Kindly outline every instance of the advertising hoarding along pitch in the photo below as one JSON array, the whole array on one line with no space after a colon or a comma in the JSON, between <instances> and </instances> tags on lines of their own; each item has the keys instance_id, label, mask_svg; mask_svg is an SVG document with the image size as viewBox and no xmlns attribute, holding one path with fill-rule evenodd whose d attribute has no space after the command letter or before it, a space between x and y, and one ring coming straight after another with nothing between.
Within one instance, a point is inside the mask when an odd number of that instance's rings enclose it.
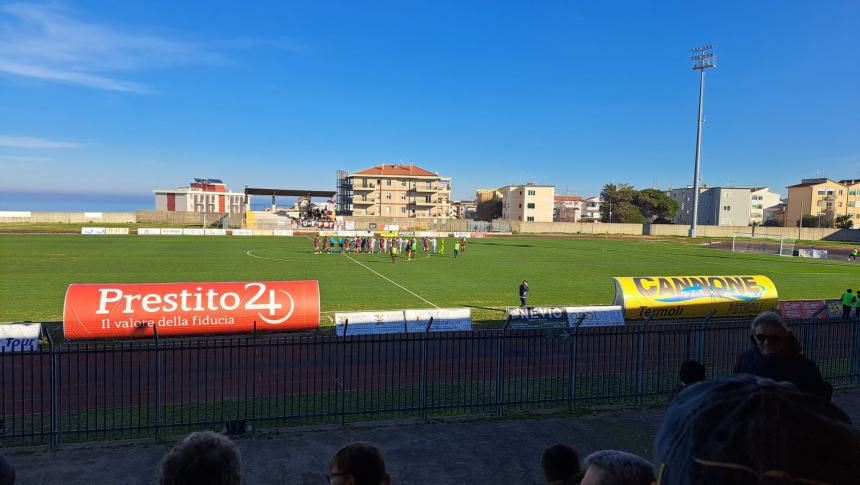
<instances>
[{"instance_id":1,"label":"advertising hoarding along pitch","mask_svg":"<svg viewBox=\"0 0 860 485\"><path fill-rule=\"evenodd\" d=\"M154 336L153 327L157 327L159 336L182 336L227 333L249 333L255 330L259 332L314 329L318 327L320 304L318 281L293 281L212 283L109 284L73 284L68 287L65 299L63 321L65 338L69 340L147 338Z\"/></svg>"},{"instance_id":2,"label":"advertising hoarding along pitch","mask_svg":"<svg viewBox=\"0 0 860 485\"><path fill-rule=\"evenodd\" d=\"M38 350L38 340L41 329L41 323L21 323L17 324L6 324L0 325L0 352L11 352L34 351Z\"/></svg>"},{"instance_id":3,"label":"advertising hoarding along pitch","mask_svg":"<svg viewBox=\"0 0 860 485\"><path fill-rule=\"evenodd\" d=\"M336 335L363 335L405 333L420 333L425 332L432 316L433 322L430 328L430 332L443 332L471 330L471 310L467 308L457 308L453 309L416 309L364 312L336 313L334 318Z\"/></svg>"},{"instance_id":4,"label":"advertising hoarding along pitch","mask_svg":"<svg viewBox=\"0 0 860 485\"><path fill-rule=\"evenodd\" d=\"M693 318L705 317L712 312L714 317L754 316L764 311L773 311L778 309L778 295L775 285L768 277L761 275L742 275L738 276L660 276L638 277L613 277L616 286L615 305L623 306L626 319L633 320L651 317L656 319Z\"/></svg>"}]
</instances>

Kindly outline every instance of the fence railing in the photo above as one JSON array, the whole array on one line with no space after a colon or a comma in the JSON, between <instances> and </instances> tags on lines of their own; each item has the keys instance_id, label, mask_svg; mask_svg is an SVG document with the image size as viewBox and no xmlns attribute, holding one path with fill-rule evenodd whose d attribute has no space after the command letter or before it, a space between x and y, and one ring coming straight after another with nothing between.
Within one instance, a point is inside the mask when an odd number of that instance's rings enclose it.
<instances>
[{"instance_id":1,"label":"fence railing","mask_svg":"<svg viewBox=\"0 0 860 485\"><path fill-rule=\"evenodd\" d=\"M677 388L677 372L683 360L696 359L705 364L710 378L731 374L736 358L749 347L749 318L729 321L704 321L545 330L483 330L468 332L339 337L334 335L165 339L127 342L55 343L50 340L36 352L0 352L2 397L0 404L0 445L51 444L95 440L160 437L194 430L341 423L362 420L412 417L426 419L436 416L515 413L537 409L565 410L594 405L637 405L666 399ZM804 354L817 362L825 378L834 385L860 383L860 321L816 320L789 323L804 346Z\"/></svg>"}]
</instances>

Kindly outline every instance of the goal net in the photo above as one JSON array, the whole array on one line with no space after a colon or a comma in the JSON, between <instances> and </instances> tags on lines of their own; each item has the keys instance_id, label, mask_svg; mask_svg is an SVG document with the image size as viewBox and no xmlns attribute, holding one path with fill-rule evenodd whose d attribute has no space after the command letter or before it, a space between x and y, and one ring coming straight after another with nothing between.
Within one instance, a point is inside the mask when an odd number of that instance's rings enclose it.
<instances>
[{"instance_id":1,"label":"goal net","mask_svg":"<svg viewBox=\"0 0 860 485\"><path fill-rule=\"evenodd\" d=\"M792 256L795 248L795 239L788 236L745 233L734 233L732 240L732 251L779 255L784 256Z\"/></svg>"}]
</instances>

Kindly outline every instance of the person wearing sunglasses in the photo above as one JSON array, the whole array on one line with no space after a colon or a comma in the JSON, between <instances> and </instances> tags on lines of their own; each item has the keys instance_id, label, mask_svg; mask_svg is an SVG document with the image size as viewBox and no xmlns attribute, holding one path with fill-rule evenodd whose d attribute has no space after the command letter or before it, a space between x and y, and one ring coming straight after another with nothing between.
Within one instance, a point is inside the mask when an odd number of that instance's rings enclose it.
<instances>
[{"instance_id":1,"label":"person wearing sunglasses","mask_svg":"<svg viewBox=\"0 0 860 485\"><path fill-rule=\"evenodd\" d=\"M791 382L802 392L816 395L829 400L832 394L832 386L823 379L817 364L801 354L801 346L781 316L773 312L764 312L756 317L751 324L751 349L740 356L734 369L735 374L749 374L774 380Z\"/></svg>"},{"instance_id":2,"label":"person wearing sunglasses","mask_svg":"<svg viewBox=\"0 0 860 485\"><path fill-rule=\"evenodd\" d=\"M365 442L357 442L346 445L337 451L331 460L327 479L329 485L390 485L390 476L386 471L382 451L375 445Z\"/></svg>"}]
</instances>

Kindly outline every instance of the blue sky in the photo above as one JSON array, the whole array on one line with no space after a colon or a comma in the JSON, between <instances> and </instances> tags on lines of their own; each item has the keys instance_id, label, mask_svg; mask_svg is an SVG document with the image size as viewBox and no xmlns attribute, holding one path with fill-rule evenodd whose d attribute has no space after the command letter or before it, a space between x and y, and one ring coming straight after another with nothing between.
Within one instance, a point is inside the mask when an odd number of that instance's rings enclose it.
<instances>
[{"instance_id":1,"label":"blue sky","mask_svg":"<svg viewBox=\"0 0 860 485\"><path fill-rule=\"evenodd\" d=\"M475 189L529 181L556 185L558 193L595 195L607 181L663 188L691 184L699 75L690 70L690 48L707 43L715 45L718 66L707 73L702 175L708 184L767 185L779 191L805 177L860 178L860 1L652 2L632 1L574 2L400 2L246 2L104 1L0 4L0 191L43 191L146 195L151 189L186 185L192 177L223 178L233 190L249 185L333 190L336 168L355 170L403 159L454 178L454 198L472 198Z\"/></svg>"}]
</instances>

